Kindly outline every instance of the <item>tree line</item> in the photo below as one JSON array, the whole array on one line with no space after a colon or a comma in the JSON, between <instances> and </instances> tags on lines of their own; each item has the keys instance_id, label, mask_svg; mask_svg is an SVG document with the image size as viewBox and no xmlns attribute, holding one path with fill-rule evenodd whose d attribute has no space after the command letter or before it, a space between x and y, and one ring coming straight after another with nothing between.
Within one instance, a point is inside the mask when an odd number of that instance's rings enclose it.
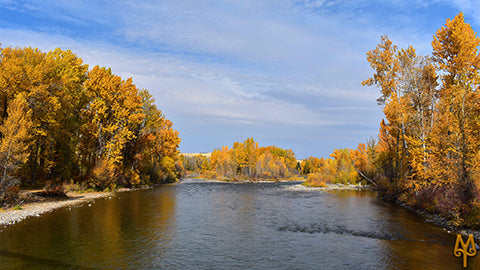
<instances>
[{"instance_id":1,"label":"tree line","mask_svg":"<svg viewBox=\"0 0 480 270\"><path fill-rule=\"evenodd\" d=\"M204 155L190 156L182 156L184 166L187 171L199 173L201 177L212 179L235 180L274 180L287 179L298 176L297 160L293 151L288 149L286 150L273 146L259 147L257 142L252 138L248 138L243 142L234 142L233 147L224 146L219 149L215 149L209 157Z\"/></svg>"},{"instance_id":2,"label":"tree line","mask_svg":"<svg viewBox=\"0 0 480 270\"><path fill-rule=\"evenodd\" d=\"M20 185L45 185L51 189L56 189L66 182L75 183L98 190L147 185L169 181L173 181L179 177L182 171L182 165L178 157L178 149L180 142L179 133L172 128L173 123L155 106L153 96L145 89L138 89L130 78L125 80L112 73L111 69L97 66L90 70L82 59L69 50L56 49L45 53L35 48L0 47L0 204L14 200Z\"/></svg>"},{"instance_id":3,"label":"tree line","mask_svg":"<svg viewBox=\"0 0 480 270\"><path fill-rule=\"evenodd\" d=\"M304 183L305 186L318 187L323 187L329 184L358 184L362 179L355 169L352 157L356 153L349 149L335 149L329 158L324 158L310 157L302 161L300 166L302 174L307 177L306 181Z\"/></svg>"},{"instance_id":4,"label":"tree line","mask_svg":"<svg viewBox=\"0 0 480 270\"><path fill-rule=\"evenodd\" d=\"M379 187L388 197L414 207L419 207L442 215L450 219L453 225L478 226L480 215L480 129L480 77L478 72L480 65L480 55L478 51L480 40L469 24L465 22L463 14L459 13L454 19L447 19L446 24L437 31L433 37L432 45L433 51L431 56L417 55L414 48L399 49L386 36L382 36L380 42L375 49L367 52L367 59L375 73L361 84L368 86L379 86L381 95L377 100L382 107L385 117L380 123L378 142L371 141L366 144L360 144L354 152L354 165L364 177Z\"/></svg>"},{"instance_id":5,"label":"tree line","mask_svg":"<svg viewBox=\"0 0 480 270\"><path fill-rule=\"evenodd\" d=\"M289 149L285 150L275 146L259 147L257 142L252 138L248 138L243 142L234 142L232 148L226 146L216 149L211 153L197 154L196 155L188 154L181 155L181 160L184 168L187 174L210 179L227 180L249 180L253 181L262 180L302 180L306 178L304 185L309 186L325 186L328 184L357 184L364 179L357 172L353 162L356 151L348 149L335 149L329 158L319 158L311 156L302 160L297 160L293 151Z\"/></svg>"}]
</instances>

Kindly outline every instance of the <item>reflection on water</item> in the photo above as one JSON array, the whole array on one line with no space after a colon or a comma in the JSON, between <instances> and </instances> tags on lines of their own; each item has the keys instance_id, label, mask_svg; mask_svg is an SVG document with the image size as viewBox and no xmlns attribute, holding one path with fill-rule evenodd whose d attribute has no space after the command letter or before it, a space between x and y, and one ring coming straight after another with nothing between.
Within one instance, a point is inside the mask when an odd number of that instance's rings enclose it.
<instances>
[{"instance_id":1,"label":"reflection on water","mask_svg":"<svg viewBox=\"0 0 480 270\"><path fill-rule=\"evenodd\" d=\"M175 229L175 193L173 189L163 188L155 190L144 190L139 192L119 193L116 197L97 200L89 206L85 204L69 209L60 209L38 218L31 218L13 226L7 227L0 235L0 269L11 267L12 269L25 268L45 269L47 267L62 269L69 268L77 269L92 268L135 268L134 263L136 259L140 260L161 259L163 248L168 248L169 241L174 237Z\"/></svg>"},{"instance_id":2,"label":"reflection on water","mask_svg":"<svg viewBox=\"0 0 480 270\"><path fill-rule=\"evenodd\" d=\"M67 209L60 209L41 217L31 218L13 226L5 228L0 234L0 269L34 268L39 269L113 269L163 268L174 269L320 269L461 269L461 259L452 255L455 236L428 224L399 207L378 200L373 192L365 191L316 191L299 189L290 183L238 184L188 181L177 185L170 185L153 189L122 193L112 198L99 199L90 206L85 204ZM480 266L479 258L469 258L469 268L474 269Z\"/></svg>"}]
</instances>

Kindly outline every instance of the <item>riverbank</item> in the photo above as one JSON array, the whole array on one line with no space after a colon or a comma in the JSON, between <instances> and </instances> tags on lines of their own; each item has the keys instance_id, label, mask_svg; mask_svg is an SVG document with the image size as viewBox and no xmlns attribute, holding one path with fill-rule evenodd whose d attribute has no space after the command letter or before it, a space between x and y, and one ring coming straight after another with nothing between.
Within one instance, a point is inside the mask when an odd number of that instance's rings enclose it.
<instances>
[{"instance_id":1,"label":"riverbank","mask_svg":"<svg viewBox=\"0 0 480 270\"><path fill-rule=\"evenodd\" d=\"M444 230L450 233L456 234L467 235L472 234L476 240L480 240L480 230L475 230L458 227L451 224L450 220L447 219L437 214L431 213L423 209L418 208L414 208L400 201L396 201L395 204L405 209L415 215L423 219L425 223L431 224ZM370 186L351 185L331 184L327 184L327 187L308 187L301 185L296 185L289 188L299 190L367 190L376 191L376 189ZM381 198L382 200L386 200L385 198Z\"/></svg>"},{"instance_id":2,"label":"riverbank","mask_svg":"<svg viewBox=\"0 0 480 270\"><path fill-rule=\"evenodd\" d=\"M70 192L66 192L66 198L59 200L42 201L36 200L38 201L32 200L24 204L19 205L20 209L18 207L5 209L0 209L0 226L5 226L14 224L32 216L39 216L47 212L60 208L74 205L94 200L99 198L116 196L114 192L90 192L82 193ZM119 191L127 191L128 189L124 190Z\"/></svg>"},{"instance_id":3,"label":"riverbank","mask_svg":"<svg viewBox=\"0 0 480 270\"><path fill-rule=\"evenodd\" d=\"M415 208L411 207L404 203L397 201L396 200L395 204L407 210L413 214L418 216L423 219L426 223L431 224L437 227L441 228L449 233L452 233L466 235L472 234L476 240L480 240L480 230L476 230L461 228L455 226L451 224L449 220L437 214L430 213L423 209ZM357 185L328 184L324 187L309 187L299 184L288 187L287 188L291 190L300 191L317 191L324 190L322 191L335 190L368 190L375 191L374 187ZM385 197L380 199L385 200Z\"/></svg>"},{"instance_id":4,"label":"riverbank","mask_svg":"<svg viewBox=\"0 0 480 270\"><path fill-rule=\"evenodd\" d=\"M458 227L451 224L450 220L447 219L437 214L431 213L423 209L415 208L409 206L404 203L400 202L396 202L396 204L402 207L412 213L422 218L425 222L445 230L449 233L453 233L457 234L466 235L472 234L476 240L480 240L480 230L475 230Z\"/></svg>"}]
</instances>

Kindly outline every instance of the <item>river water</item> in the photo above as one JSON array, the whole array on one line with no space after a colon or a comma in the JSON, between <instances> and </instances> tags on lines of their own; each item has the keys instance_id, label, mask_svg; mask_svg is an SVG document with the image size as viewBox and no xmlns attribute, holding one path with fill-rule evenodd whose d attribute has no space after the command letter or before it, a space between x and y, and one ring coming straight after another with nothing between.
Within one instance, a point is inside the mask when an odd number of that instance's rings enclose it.
<instances>
[{"instance_id":1,"label":"river water","mask_svg":"<svg viewBox=\"0 0 480 270\"><path fill-rule=\"evenodd\" d=\"M57 210L1 229L0 236L0 269L242 269L461 269L462 260L452 255L456 236L426 223L400 207L380 201L372 191L325 191L300 188L297 183L277 183L241 184L206 182L190 180L174 185L168 185L152 189L120 193L115 197L98 199L94 202ZM469 268L477 270L480 266L478 256L467 259Z\"/></svg>"}]
</instances>

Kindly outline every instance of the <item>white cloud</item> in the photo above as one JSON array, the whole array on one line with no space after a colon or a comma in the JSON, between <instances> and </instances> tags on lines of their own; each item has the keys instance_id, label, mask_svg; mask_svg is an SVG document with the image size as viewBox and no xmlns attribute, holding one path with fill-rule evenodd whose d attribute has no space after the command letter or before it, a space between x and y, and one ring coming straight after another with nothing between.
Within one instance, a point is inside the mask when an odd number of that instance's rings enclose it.
<instances>
[{"instance_id":1,"label":"white cloud","mask_svg":"<svg viewBox=\"0 0 480 270\"><path fill-rule=\"evenodd\" d=\"M248 76L243 83L227 75L225 70L219 70L207 64L192 63L163 56L138 55L123 51L123 49L99 44L82 43L66 38L29 32L24 32L2 29L4 39L8 41L4 46L14 45L29 46L36 44L43 50L50 50L59 45L64 48L71 48L91 66L98 65L112 67L113 71L125 78L133 77L136 84L142 88L148 88L154 95L160 108L167 110L184 114L190 113L192 120L199 117L217 117L228 120L259 124L263 123L290 124L315 124L320 125L328 123L314 111L301 104L290 103L283 101L276 101L261 93L248 88L250 84ZM31 40L26 42L27 37Z\"/></svg>"},{"instance_id":2,"label":"white cloud","mask_svg":"<svg viewBox=\"0 0 480 270\"><path fill-rule=\"evenodd\" d=\"M242 1L225 2L219 5L210 1L164 1L160 4L128 2L118 10L123 22L123 35L129 40L166 48L174 51L206 54L239 63L264 65L270 68L290 68L294 70L310 70L315 69L322 65L333 66L340 61L344 62L350 60L345 58L352 55L352 42L361 45L368 37L365 32L369 30L364 28L362 33L352 28L355 24L333 16L311 16L311 14L301 14L292 8L288 2L271 2L267 5L260 1L246 6Z\"/></svg>"},{"instance_id":3,"label":"white cloud","mask_svg":"<svg viewBox=\"0 0 480 270\"><path fill-rule=\"evenodd\" d=\"M480 24L480 0L454 0L453 2L457 5L459 9L465 13L465 14L470 15L475 19L477 24Z\"/></svg>"},{"instance_id":4,"label":"white cloud","mask_svg":"<svg viewBox=\"0 0 480 270\"><path fill-rule=\"evenodd\" d=\"M187 131L183 141L193 140L195 136L221 136L209 133L211 128L236 127L227 135L244 134L245 130L256 132L266 138L298 139L330 136L331 140L339 139L339 145L324 146L333 148L322 150L322 154L347 144L345 137L350 136L348 144L352 141L360 142L377 133L381 109L375 105L379 89L363 87L359 83L373 73L366 61L366 52L375 47L381 34L386 34L401 47L412 44L423 53L429 53L432 33L424 33L411 22L401 22L409 27L389 28L375 21L377 14L357 14L365 5L357 1L289 1L184 1L167 0L163 1L117 1L114 9L107 9L108 3L74 1L54 2L32 1L30 12L38 17L43 15L79 26L92 25L104 31L106 39L96 40L78 36L70 38L55 30L40 32L1 28L3 46L35 46L47 51L59 47L73 50L89 64L112 67L113 72L125 78L132 77L139 88L147 88L153 93L158 105L174 123L179 123L176 128ZM285 127L296 131L279 134L276 126ZM399 1L385 4L404 9L406 4ZM458 2L459 6L477 5L472 1ZM197 131L191 131L190 126L199 127ZM65 27L56 23L54 27ZM206 127L198 126L201 121ZM217 137L223 141L228 139Z\"/></svg>"}]
</instances>

